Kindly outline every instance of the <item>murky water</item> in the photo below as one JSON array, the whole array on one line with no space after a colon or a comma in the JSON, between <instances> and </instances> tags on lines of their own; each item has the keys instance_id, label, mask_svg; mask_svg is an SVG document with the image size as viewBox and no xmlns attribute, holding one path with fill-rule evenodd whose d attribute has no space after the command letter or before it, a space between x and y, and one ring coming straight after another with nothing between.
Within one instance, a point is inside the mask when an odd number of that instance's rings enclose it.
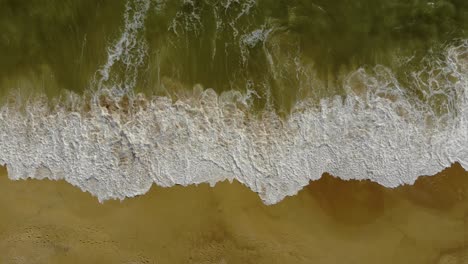
<instances>
[{"instance_id":1,"label":"murky water","mask_svg":"<svg viewBox=\"0 0 468 264\"><path fill-rule=\"evenodd\" d=\"M441 45L447 45L455 39L466 37L468 25L466 1L455 0L425 1L364 1L352 2L340 0L328 1L298 1L240 0L167 1L159 0L39 1L32 3L3 0L0 4L1 8L0 33L0 80L2 91L16 88L45 92L50 95L56 95L64 89L80 92L92 88L92 79L104 81L108 85L159 95L173 95L181 89L191 89L196 83L219 92L233 89L243 91L250 89L258 95L254 98L259 105L269 105L287 113L295 102L306 97L320 98L345 93L340 83L343 76L364 65L383 64L402 74L420 64L419 59L431 50L437 51ZM413 58L414 64L399 65L402 58ZM106 73L95 73L103 67Z\"/></svg>"},{"instance_id":2,"label":"murky water","mask_svg":"<svg viewBox=\"0 0 468 264\"><path fill-rule=\"evenodd\" d=\"M7 167L9 178L28 181L11 182L4 174L0 178L0 262L12 263L468 263L467 237L468 149L468 0L388 0L384 1L306 0L66 0L34 1L0 0L0 165ZM435 177L419 177L437 173L452 166Z\"/></svg>"},{"instance_id":3,"label":"murky water","mask_svg":"<svg viewBox=\"0 0 468 264\"><path fill-rule=\"evenodd\" d=\"M9 181L3 169L0 179L0 188L2 195L0 202L1 217L0 224L0 261L7 263L172 263L386 263L441 264L466 263L468 259L468 174L458 165L433 177L421 178L412 186L387 189L369 181L345 181L328 176L310 184L297 195L272 206L263 205L257 195L238 183L220 183L213 188L204 184L199 186L163 188L155 187L146 195L121 202L111 201L101 204L94 198L62 181Z\"/></svg>"},{"instance_id":4,"label":"murky water","mask_svg":"<svg viewBox=\"0 0 468 264\"><path fill-rule=\"evenodd\" d=\"M232 0L170 1L155 0L89 1L40 1L33 4L2 0L0 4L0 82L2 106L0 110L0 163L9 166L11 178L38 178L63 179L98 196L100 200L129 197L145 193L152 184L167 186L237 179L259 194L266 203L274 203L289 195L293 195L311 180L316 180L326 171L345 179L370 179L388 187L414 182L418 176L436 173L456 162L468 168L468 120L468 26L466 1L306 1Z\"/></svg>"}]
</instances>

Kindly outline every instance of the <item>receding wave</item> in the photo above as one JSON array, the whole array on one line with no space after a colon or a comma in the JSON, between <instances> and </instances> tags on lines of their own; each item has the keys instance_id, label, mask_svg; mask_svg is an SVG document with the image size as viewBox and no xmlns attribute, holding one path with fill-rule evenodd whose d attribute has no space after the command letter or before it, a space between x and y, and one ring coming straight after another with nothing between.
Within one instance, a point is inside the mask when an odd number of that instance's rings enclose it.
<instances>
[{"instance_id":1,"label":"receding wave","mask_svg":"<svg viewBox=\"0 0 468 264\"><path fill-rule=\"evenodd\" d=\"M120 38L109 47L107 60L94 77L91 90L83 96L69 91L64 102L51 109L46 99L41 97L29 100L26 104L7 103L0 109L0 164L7 165L10 179L62 179L98 197L100 201L111 199L122 199L146 193L153 183L163 187L204 183L214 184L226 180L237 180L259 194L265 203L272 204L296 193L311 180L318 180L325 171L343 179L368 179L388 187L414 183L419 176L432 175L457 162L468 170L468 40L461 39L446 47L440 56L427 56L416 69L408 69L406 82L401 82L392 69L381 65L359 68L347 74L340 87L346 94L322 98L318 101L303 99L296 102L285 118L269 107L255 112L251 97L260 95L248 89L244 92L233 90L221 92L195 85L191 91L175 100L169 96L151 96L133 92L140 69L148 53L148 46L141 34L150 2L139 0L127 5L124 19L125 27ZM241 37L241 56L245 57L249 47L265 40L272 30L263 28ZM175 19L171 28L175 33L182 24L197 27L195 22ZM123 74L113 72L117 66L123 69ZM268 74L282 74L275 72L271 60L272 70Z\"/></svg>"}]
</instances>

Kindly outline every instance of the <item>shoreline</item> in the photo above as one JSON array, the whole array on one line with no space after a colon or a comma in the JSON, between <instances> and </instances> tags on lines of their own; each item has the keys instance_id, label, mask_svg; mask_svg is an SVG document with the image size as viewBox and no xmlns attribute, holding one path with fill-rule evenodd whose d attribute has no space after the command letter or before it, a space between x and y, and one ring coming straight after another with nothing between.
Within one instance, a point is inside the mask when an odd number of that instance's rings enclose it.
<instances>
[{"instance_id":1,"label":"shoreline","mask_svg":"<svg viewBox=\"0 0 468 264\"><path fill-rule=\"evenodd\" d=\"M320 178L312 180L306 185L295 194L286 196L281 200L273 204L263 204L267 206L274 206L279 203L290 197L294 197L305 190L310 188L315 185L320 185L321 182L334 181L346 183L347 182L355 182L358 184L367 184L376 185L381 188L391 190L393 189L398 190L410 188L415 185L428 184L425 182L431 182L432 180L426 178L437 178L433 181L438 181L438 178L442 177L448 174L456 173L460 173L468 175L468 170L465 170L459 162L453 162L450 166L445 168L433 175L419 175L413 183L406 183L396 186L386 186L370 179L355 179L343 178L333 175L328 172L323 173ZM150 187L147 192L133 196L120 199L98 200L96 196L92 193L81 189L80 187L73 184L64 179L51 179L46 176L42 178L31 177L23 178L13 179L8 176L8 172L7 165L0 165L0 178L4 175L11 181L41 181L62 182L73 187L90 196L101 204L105 203L108 201L123 201L132 199L147 195L149 193L154 189L189 188L196 188L199 186L207 185L211 188L216 188L217 185L230 184L235 184L240 185L247 189L251 192L255 194L261 199L258 193L251 189L246 185L240 182L236 179L231 180L227 179L213 183L215 184L205 182L201 183L190 183L186 185L176 184L169 186L160 186L156 183L153 183Z\"/></svg>"},{"instance_id":2,"label":"shoreline","mask_svg":"<svg viewBox=\"0 0 468 264\"><path fill-rule=\"evenodd\" d=\"M0 182L2 218L0 222L0 260L9 263L25 263L33 258L39 264L98 262L103 263L307 263L313 261L324 263L337 263L345 261L349 263L428 263L443 264L466 260L468 253L466 242L468 222L468 173L457 164L435 176L420 177L413 186L403 186L392 189L367 181L345 181L325 174L320 180L312 182L295 196L287 197L278 204L266 206L257 195L237 182L222 182L213 187L206 184L185 187L179 186L164 188L153 186L147 194L122 201L107 201L101 204L93 197L63 181L38 180L12 181L5 176L5 168L1 170Z\"/></svg>"}]
</instances>

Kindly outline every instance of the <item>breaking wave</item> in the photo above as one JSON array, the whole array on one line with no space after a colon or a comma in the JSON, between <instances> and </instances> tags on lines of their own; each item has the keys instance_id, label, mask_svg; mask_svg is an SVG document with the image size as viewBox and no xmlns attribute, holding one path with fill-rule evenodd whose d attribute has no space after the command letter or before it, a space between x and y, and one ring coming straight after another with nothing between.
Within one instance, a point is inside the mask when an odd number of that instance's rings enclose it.
<instances>
[{"instance_id":1,"label":"breaking wave","mask_svg":"<svg viewBox=\"0 0 468 264\"><path fill-rule=\"evenodd\" d=\"M419 175L433 175L457 161L468 170L468 75L468 41L463 41L459 46L449 47L445 53L445 58L437 63L439 68L412 73L414 86L422 82L428 89L424 103L404 95L406 90L384 66L376 66L372 71L361 69L349 75L344 85L349 92L348 96L323 99L318 106L304 102L298 104L286 119L282 119L273 112L263 112L260 117L250 114L247 95L234 91L217 94L211 89L204 90L198 85L190 98L174 102L165 96L147 99L142 95L125 97L113 103L105 102L91 103L88 110L73 111L58 107L51 112L40 100L29 102L24 113L8 104L2 108L0 114L0 163L7 165L12 179L36 178L62 179L96 196L101 200L130 197L146 193L153 183L167 187L177 184L184 185L216 182L236 179L258 193L265 203L274 204L289 195L294 195L311 180L319 179L325 171L343 179L369 179L388 187L413 183ZM436 112L425 103L432 97L441 95L450 96L450 109L445 112ZM83 98L75 96L73 101L78 105L86 105ZM360 93L353 88L360 85L366 87Z\"/></svg>"},{"instance_id":2,"label":"breaking wave","mask_svg":"<svg viewBox=\"0 0 468 264\"><path fill-rule=\"evenodd\" d=\"M295 194L312 180L318 180L325 171L343 179L368 179L388 187L414 183L420 175L432 175L457 162L468 170L468 40L461 40L445 49L443 56L427 58L427 67L407 72L408 80L402 84L390 69L380 65L370 68L361 68L347 75L342 86L347 95L321 99L319 103L304 100L297 103L287 117L280 117L273 109L255 113L251 101L252 91L242 92L232 90L218 94L213 90L196 85L190 95L175 101L168 97L151 97L133 93L139 67L144 64L148 46L142 34L149 1L138 0L127 4L124 30L121 37L108 49L108 60L93 79L94 88L89 95L80 96L70 92L66 102L50 110L45 99L32 99L26 105L6 104L0 108L0 164L7 165L10 179L62 179L98 197L100 201L111 199L122 199L146 193L153 184L168 187L178 184L183 185L237 180L259 194L266 204L277 203L285 197ZM252 46L268 37L269 29L262 29L242 38L245 49L241 56ZM176 16L171 28L176 34L182 25L198 25ZM112 74L117 64L124 70L123 74ZM420 91L418 97L410 92L414 90Z\"/></svg>"}]
</instances>

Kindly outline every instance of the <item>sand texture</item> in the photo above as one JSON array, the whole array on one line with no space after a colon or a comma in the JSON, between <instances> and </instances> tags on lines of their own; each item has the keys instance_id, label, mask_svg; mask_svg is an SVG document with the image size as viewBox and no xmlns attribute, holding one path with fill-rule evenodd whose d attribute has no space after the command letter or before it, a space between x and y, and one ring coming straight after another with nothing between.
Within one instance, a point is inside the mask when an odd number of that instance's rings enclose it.
<instances>
[{"instance_id":1,"label":"sand texture","mask_svg":"<svg viewBox=\"0 0 468 264\"><path fill-rule=\"evenodd\" d=\"M122 201L110 201L100 204L97 199L62 181L37 180L17 181L7 180L5 168L0 178L0 212L0 263L33 263L37 264L72 263L169 263L256 263L467 263L468 259L468 174L460 166L456 165L434 177L420 177L415 185L389 189L368 181L344 181L326 175L319 180L311 183L296 196L290 197L273 206L265 206L256 194L238 183L221 182L212 188L205 184L197 186L164 188L153 187L147 195Z\"/></svg>"}]
</instances>

